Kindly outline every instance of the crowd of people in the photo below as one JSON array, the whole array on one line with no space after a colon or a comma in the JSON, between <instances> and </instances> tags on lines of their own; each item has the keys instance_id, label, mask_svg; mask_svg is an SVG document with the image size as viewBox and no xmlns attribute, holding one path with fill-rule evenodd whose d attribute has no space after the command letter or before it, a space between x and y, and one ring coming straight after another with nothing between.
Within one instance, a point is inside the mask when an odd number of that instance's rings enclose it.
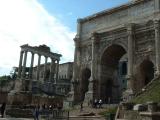
<instances>
[{"instance_id":1,"label":"crowd of people","mask_svg":"<svg viewBox=\"0 0 160 120\"><path fill-rule=\"evenodd\" d=\"M44 104L40 106L41 105L35 105L33 111L34 120L39 120L39 118L40 114L44 114L44 115L48 116L50 111L52 111L54 109L60 110L64 107L60 104L58 103L55 105L56 104L52 105L48 105Z\"/></svg>"},{"instance_id":2,"label":"crowd of people","mask_svg":"<svg viewBox=\"0 0 160 120\"><path fill-rule=\"evenodd\" d=\"M102 108L102 103L103 105L102 99L97 100L99 99L94 99L93 106L95 108Z\"/></svg>"}]
</instances>

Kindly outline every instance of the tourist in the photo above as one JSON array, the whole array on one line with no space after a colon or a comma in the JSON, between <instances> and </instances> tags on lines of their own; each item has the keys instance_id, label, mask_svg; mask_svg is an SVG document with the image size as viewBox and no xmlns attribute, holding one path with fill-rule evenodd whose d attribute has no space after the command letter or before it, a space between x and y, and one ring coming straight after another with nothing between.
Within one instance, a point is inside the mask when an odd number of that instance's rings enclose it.
<instances>
[{"instance_id":1,"label":"tourist","mask_svg":"<svg viewBox=\"0 0 160 120\"><path fill-rule=\"evenodd\" d=\"M99 108L102 108L102 100L100 99L98 103L99 103Z\"/></svg>"},{"instance_id":2,"label":"tourist","mask_svg":"<svg viewBox=\"0 0 160 120\"><path fill-rule=\"evenodd\" d=\"M97 108L98 100L96 98L94 101L94 107Z\"/></svg>"},{"instance_id":3,"label":"tourist","mask_svg":"<svg viewBox=\"0 0 160 120\"><path fill-rule=\"evenodd\" d=\"M83 111L83 102L81 102L80 107L80 112Z\"/></svg>"},{"instance_id":4,"label":"tourist","mask_svg":"<svg viewBox=\"0 0 160 120\"><path fill-rule=\"evenodd\" d=\"M4 102L1 107L1 116L3 119L5 111L6 103Z\"/></svg>"},{"instance_id":5,"label":"tourist","mask_svg":"<svg viewBox=\"0 0 160 120\"><path fill-rule=\"evenodd\" d=\"M40 115L39 107L37 106L35 106L34 113L34 120L39 120L39 113Z\"/></svg>"}]
</instances>

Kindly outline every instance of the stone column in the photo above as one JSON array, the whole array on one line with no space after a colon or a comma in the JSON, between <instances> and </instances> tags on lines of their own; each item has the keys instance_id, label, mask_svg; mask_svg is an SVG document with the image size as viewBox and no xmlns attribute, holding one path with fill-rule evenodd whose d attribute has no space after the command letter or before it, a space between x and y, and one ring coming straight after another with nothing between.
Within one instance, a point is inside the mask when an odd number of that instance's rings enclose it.
<instances>
[{"instance_id":1,"label":"stone column","mask_svg":"<svg viewBox=\"0 0 160 120\"><path fill-rule=\"evenodd\" d=\"M51 83L54 79L54 75L55 65L55 60L53 58L51 59L50 72L49 80Z\"/></svg>"},{"instance_id":2,"label":"stone column","mask_svg":"<svg viewBox=\"0 0 160 120\"><path fill-rule=\"evenodd\" d=\"M45 76L46 76L47 64L48 57L45 56L45 62L44 69L44 73L43 77L44 81L46 81L45 78L46 80Z\"/></svg>"},{"instance_id":3,"label":"stone column","mask_svg":"<svg viewBox=\"0 0 160 120\"><path fill-rule=\"evenodd\" d=\"M41 59L41 55L39 54L38 54L38 60L37 71L36 80L39 80L39 76L40 68Z\"/></svg>"},{"instance_id":4,"label":"stone column","mask_svg":"<svg viewBox=\"0 0 160 120\"><path fill-rule=\"evenodd\" d=\"M156 65L156 70L155 75L158 76L160 75L160 33L159 20L155 20L154 22L155 36L155 51Z\"/></svg>"},{"instance_id":5,"label":"stone column","mask_svg":"<svg viewBox=\"0 0 160 120\"><path fill-rule=\"evenodd\" d=\"M160 0L155 0L155 13L159 13L160 9Z\"/></svg>"},{"instance_id":6,"label":"stone column","mask_svg":"<svg viewBox=\"0 0 160 120\"><path fill-rule=\"evenodd\" d=\"M69 92L69 96L68 100L73 102L76 94L75 93L76 84L74 84L78 82L77 76L78 78L78 72L79 72L77 67L80 61L79 61L78 57L80 54L80 41L78 36L77 35L74 39L75 48L74 53L74 61L73 65L74 63L73 68L73 76L71 82L71 91Z\"/></svg>"},{"instance_id":7,"label":"stone column","mask_svg":"<svg viewBox=\"0 0 160 120\"><path fill-rule=\"evenodd\" d=\"M21 78L22 65L23 57L23 53L25 52L21 51L20 54L19 64L18 73L18 78Z\"/></svg>"},{"instance_id":8,"label":"stone column","mask_svg":"<svg viewBox=\"0 0 160 120\"><path fill-rule=\"evenodd\" d=\"M32 56L31 57L31 62L29 72L29 78L31 79L32 78L32 74L34 61L34 54L35 53L31 52Z\"/></svg>"},{"instance_id":9,"label":"stone column","mask_svg":"<svg viewBox=\"0 0 160 120\"><path fill-rule=\"evenodd\" d=\"M25 51L24 56L23 66L22 73L22 79L25 78L26 67L27 57L27 51Z\"/></svg>"},{"instance_id":10,"label":"stone column","mask_svg":"<svg viewBox=\"0 0 160 120\"><path fill-rule=\"evenodd\" d=\"M95 76L94 70L95 72L95 46L97 39L97 33L92 33L91 37L92 45L92 54L91 69L91 76L89 80L88 92L87 92L85 97L85 101L88 100L86 101L90 100L93 100L93 82L95 81L95 77L94 74Z\"/></svg>"},{"instance_id":11,"label":"stone column","mask_svg":"<svg viewBox=\"0 0 160 120\"><path fill-rule=\"evenodd\" d=\"M80 36L82 28L81 23L82 23L82 19L78 18L80 19L77 19L77 35L76 36L80 38Z\"/></svg>"},{"instance_id":12,"label":"stone column","mask_svg":"<svg viewBox=\"0 0 160 120\"><path fill-rule=\"evenodd\" d=\"M128 89L132 89L131 83L132 85L133 71L133 46L134 44L133 39L134 41L133 36L133 24L131 24L127 26L128 41L128 71L127 75L128 73L127 78L128 76L127 87Z\"/></svg>"},{"instance_id":13,"label":"stone column","mask_svg":"<svg viewBox=\"0 0 160 120\"><path fill-rule=\"evenodd\" d=\"M58 75L59 71L59 60L57 60L56 69L56 74L55 85L57 83L58 77L59 73Z\"/></svg>"}]
</instances>

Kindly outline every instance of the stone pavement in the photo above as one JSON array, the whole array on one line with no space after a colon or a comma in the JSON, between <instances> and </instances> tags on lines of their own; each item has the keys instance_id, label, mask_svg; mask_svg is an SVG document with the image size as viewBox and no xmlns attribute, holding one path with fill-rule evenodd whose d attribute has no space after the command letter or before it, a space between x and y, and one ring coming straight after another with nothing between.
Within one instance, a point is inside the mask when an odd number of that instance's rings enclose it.
<instances>
[{"instance_id":1,"label":"stone pavement","mask_svg":"<svg viewBox=\"0 0 160 120\"><path fill-rule=\"evenodd\" d=\"M106 108L98 108L84 107L82 111L81 112L80 107L78 107L76 108L72 110L71 110L69 114L70 114L70 120L85 120L83 119L88 120L104 120L106 119L102 117L97 113L99 113L106 110ZM92 114L92 113L96 115L92 116L82 116L85 114Z\"/></svg>"}]
</instances>

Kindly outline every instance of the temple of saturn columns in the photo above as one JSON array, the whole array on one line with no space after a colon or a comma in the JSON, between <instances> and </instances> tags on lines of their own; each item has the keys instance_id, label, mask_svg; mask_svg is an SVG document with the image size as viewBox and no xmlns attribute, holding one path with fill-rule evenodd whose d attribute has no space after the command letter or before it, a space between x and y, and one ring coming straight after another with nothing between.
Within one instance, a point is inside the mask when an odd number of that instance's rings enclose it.
<instances>
[{"instance_id":1,"label":"temple of saturn columns","mask_svg":"<svg viewBox=\"0 0 160 120\"><path fill-rule=\"evenodd\" d=\"M121 100L123 95L128 95L128 97L136 93L156 77L160 75L160 0L133 0L125 4L95 14L82 19L78 19L77 24L77 33L74 40L75 44L74 68L73 73L72 88L70 93L70 97L73 102L76 103L87 100L102 99L104 102L117 103Z\"/></svg>"},{"instance_id":2,"label":"temple of saturn columns","mask_svg":"<svg viewBox=\"0 0 160 120\"><path fill-rule=\"evenodd\" d=\"M19 88L19 91L31 91L35 88L33 87L39 87L39 85L44 83L48 83L49 85L56 84L56 82L58 78L59 63L61 55L56 53L52 53L50 50L50 48L45 45L41 45L37 47L37 46L33 47L26 44L21 46L21 49L19 62L18 73L17 82L20 83L19 87L16 86L15 89ZM31 53L29 54L31 54L30 67L26 67L27 60L27 54ZM34 64L35 62L34 57L37 53L38 57L37 65L35 67ZM43 55L44 56L45 62L42 67L41 63L41 59ZM52 60L50 61L52 62L48 63L48 59Z\"/></svg>"}]
</instances>

